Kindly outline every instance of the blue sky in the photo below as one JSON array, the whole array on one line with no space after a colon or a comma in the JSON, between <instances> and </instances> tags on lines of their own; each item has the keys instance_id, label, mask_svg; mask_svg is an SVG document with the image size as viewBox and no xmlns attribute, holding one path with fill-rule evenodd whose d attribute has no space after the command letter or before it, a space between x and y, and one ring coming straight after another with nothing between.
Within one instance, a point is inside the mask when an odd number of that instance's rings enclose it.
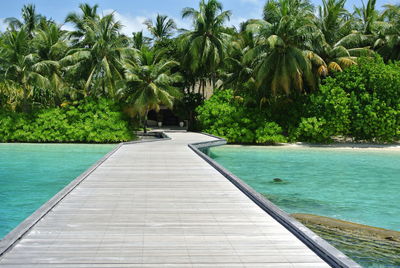
<instances>
[{"instance_id":1,"label":"blue sky","mask_svg":"<svg viewBox=\"0 0 400 268\"><path fill-rule=\"evenodd\" d=\"M86 2L92 4L99 4L101 12L106 13L114 11L117 18L125 25L124 32L129 33L141 30L145 28L142 23L146 18L154 18L157 13L168 15L175 19L179 27L186 28L190 27L190 21L181 19L181 10L185 7L197 7L199 0L96 0L22 0L15 0L9 1L5 0L1 0L0 17L0 30L4 30L5 26L1 20L8 17L19 17L21 7L25 4L32 3L36 5L38 12L54 19L58 22L62 23L67 14L72 11L78 11L78 7L79 3ZM225 9L231 10L233 14L230 24L236 25L249 18L257 18L261 17L262 9L265 0L222 0ZM361 5L361 0L347 0L347 8L351 10L354 5ZM400 0L377 0L378 7L388 3L400 3ZM315 5L319 5L322 0L311 0ZM68 25L64 26L68 29Z\"/></svg>"}]
</instances>

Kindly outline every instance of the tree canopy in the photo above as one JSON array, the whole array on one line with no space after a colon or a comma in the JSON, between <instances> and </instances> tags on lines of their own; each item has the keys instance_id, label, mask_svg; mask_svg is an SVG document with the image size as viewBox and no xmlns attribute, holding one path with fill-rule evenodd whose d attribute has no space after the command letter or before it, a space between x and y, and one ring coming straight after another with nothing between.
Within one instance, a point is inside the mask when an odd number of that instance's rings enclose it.
<instances>
[{"instance_id":1,"label":"tree canopy","mask_svg":"<svg viewBox=\"0 0 400 268\"><path fill-rule=\"evenodd\" d=\"M183 95L198 93L205 97L206 91L231 89L236 95L245 96L245 105L255 105L261 109L273 104L278 99L286 101L318 91L326 79L359 64L359 58L381 56L386 63L400 59L400 5L385 5L381 11L376 8L376 0L370 0L350 10L345 9L345 0L322 0L321 6L315 6L308 0L266 0L262 17L249 19L236 28L228 25L232 13L217 0L200 0L198 6L183 8L182 18L191 20L192 26L188 29L178 29L173 19L160 14L145 21L150 37L139 31L128 36L120 32L123 26L113 13L100 15L98 5L80 4L78 12L69 13L64 20L74 27L69 31L63 29L62 25L37 12L34 5L22 6L21 19L9 18L5 20L9 27L0 35L0 105L2 109L29 112L33 109L58 107L87 98L107 98L125 105L138 106L134 108L140 115L143 107L157 110L160 105L171 107Z\"/></svg>"}]
</instances>

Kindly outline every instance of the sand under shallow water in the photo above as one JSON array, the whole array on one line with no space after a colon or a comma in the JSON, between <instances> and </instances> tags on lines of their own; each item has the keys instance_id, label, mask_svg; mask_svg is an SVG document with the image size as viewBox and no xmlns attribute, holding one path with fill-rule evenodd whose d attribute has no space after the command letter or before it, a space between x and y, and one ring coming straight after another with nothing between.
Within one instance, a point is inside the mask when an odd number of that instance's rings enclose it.
<instances>
[{"instance_id":1,"label":"sand under shallow water","mask_svg":"<svg viewBox=\"0 0 400 268\"><path fill-rule=\"evenodd\" d=\"M301 222L317 234L326 240L346 254L350 256L361 264L370 267L381 267L383 262L385 266L396 267L400 267L400 232L353 223L326 217L309 214L292 214L291 216Z\"/></svg>"}]
</instances>

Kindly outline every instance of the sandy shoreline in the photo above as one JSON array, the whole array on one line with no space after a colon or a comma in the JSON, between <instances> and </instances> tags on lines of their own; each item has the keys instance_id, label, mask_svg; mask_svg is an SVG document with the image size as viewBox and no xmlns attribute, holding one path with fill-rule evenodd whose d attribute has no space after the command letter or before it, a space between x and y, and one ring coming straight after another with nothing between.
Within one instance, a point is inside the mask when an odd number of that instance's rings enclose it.
<instances>
[{"instance_id":1,"label":"sandy shoreline","mask_svg":"<svg viewBox=\"0 0 400 268\"><path fill-rule=\"evenodd\" d=\"M308 143L298 142L296 143L282 143L274 145L248 145L232 144L228 144L229 146L242 147L268 148L277 148L281 147L290 148L315 148L340 149L351 150L355 149L360 150L373 150L396 151L400 152L400 144L380 144L358 143L343 143L321 144L314 144Z\"/></svg>"},{"instance_id":2,"label":"sandy shoreline","mask_svg":"<svg viewBox=\"0 0 400 268\"><path fill-rule=\"evenodd\" d=\"M289 143L282 145L285 146L301 147L310 148L323 148L354 149L381 149L396 150L400 150L400 144L380 144L358 143L344 143L322 144L318 144L302 143L298 143L290 144Z\"/></svg>"}]
</instances>

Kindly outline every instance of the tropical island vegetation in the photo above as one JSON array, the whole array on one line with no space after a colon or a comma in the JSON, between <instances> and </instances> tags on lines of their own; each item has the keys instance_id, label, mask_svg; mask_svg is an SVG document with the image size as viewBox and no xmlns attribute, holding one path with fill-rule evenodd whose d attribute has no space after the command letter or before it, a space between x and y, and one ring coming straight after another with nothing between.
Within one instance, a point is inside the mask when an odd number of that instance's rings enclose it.
<instances>
[{"instance_id":1,"label":"tropical island vegetation","mask_svg":"<svg viewBox=\"0 0 400 268\"><path fill-rule=\"evenodd\" d=\"M263 17L247 20L237 28L228 26L231 14L216 0L201 0L197 8L184 8L181 16L192 21L192 29L178 29L174 21L166 16L158 15L155 21L146 21L151 37L135 31L130 37L121 33L122 24L116 20L114 14L100 15L96 5L81 4L79 13L70 13L64 21L74 26L74 31L68 31L54 21L36 12L34 4L22 7L22 19L7 18L8 28L0 36L0 142L119 142L134 138L133 130L138 129L146 120L149 110L159 111L161 105L170 108L183 119L189 120L191 130L200 130L224 137L231 143L256 143L261 144L292 141L331 142L333 137L339 136L374 142L394 142L400 139L400 28L400 5L386 5L381 9L376 8L376 0L371 0L352 11L345 10L345 0L322 0L322 6L314 7L309 0L268 0L264 6ZM209 88L214 92L210 99L204 99Z\"/></svg>"}]
</instances>

